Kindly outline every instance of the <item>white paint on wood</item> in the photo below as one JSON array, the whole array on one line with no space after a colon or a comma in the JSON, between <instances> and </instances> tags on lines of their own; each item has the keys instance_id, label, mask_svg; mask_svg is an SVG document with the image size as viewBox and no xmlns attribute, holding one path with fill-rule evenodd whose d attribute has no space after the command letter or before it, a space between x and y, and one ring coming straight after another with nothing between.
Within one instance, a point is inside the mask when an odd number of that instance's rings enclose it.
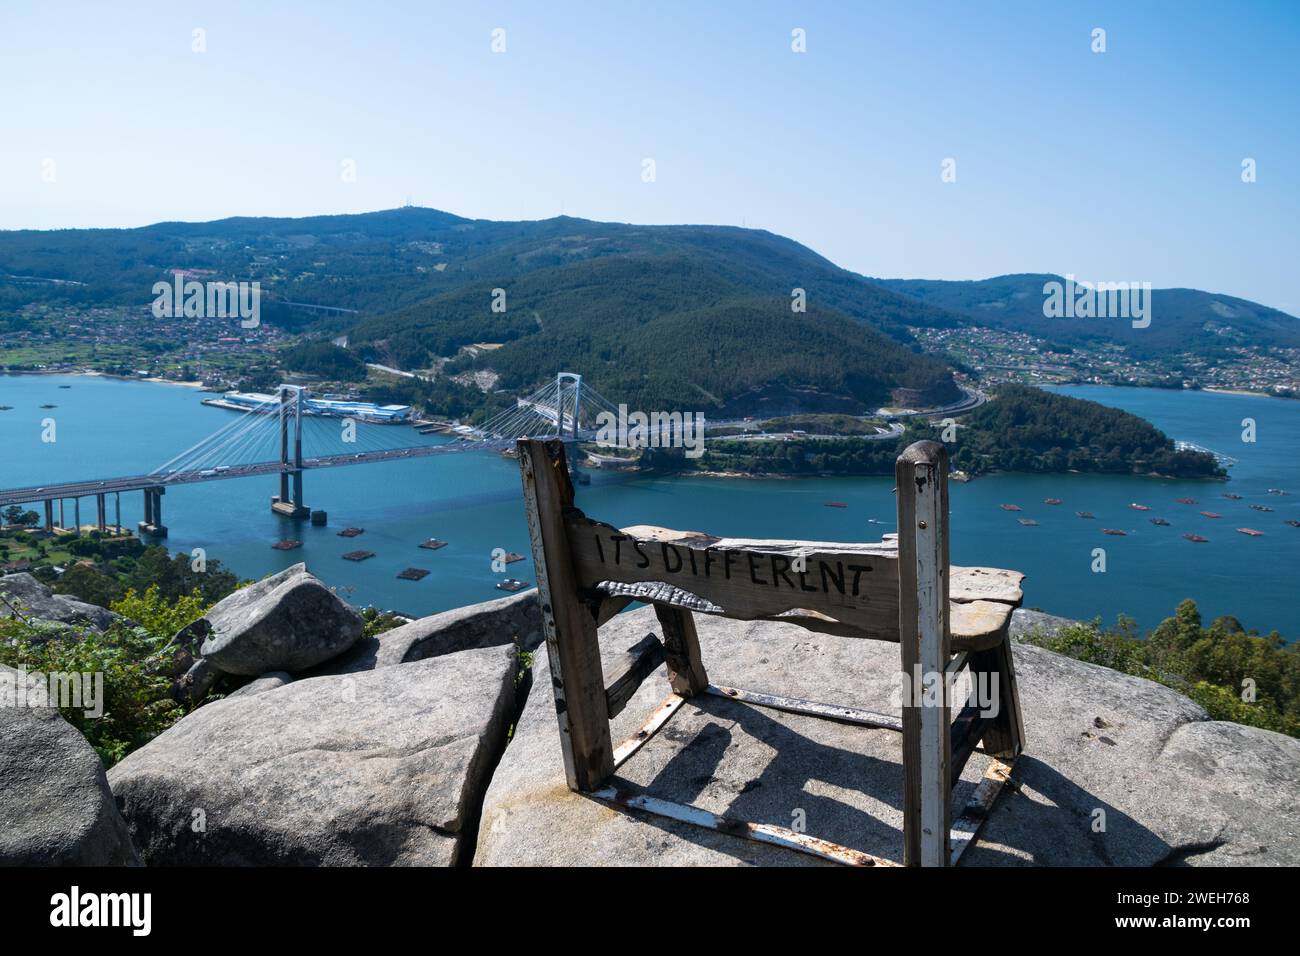
<instances>
[{"instance_id":1,"label":"white paint on wood","mask_svg":"<svg viewBox=\"0 0 1300 956\"><path fill-rule=\"evenodd\" d=\"M940 513L940 477L934 465L917 465L917 480L911 490L915 493L918 631L921 673L926 681L939 676L937 691L941 698L940 706L932 706L923 701L920 707L921 779L920 807L922 832L921 866L944 866L948 863L946 806L949 798L946 750L949 739L947 687L942 678L948 663L943 612L947 603L946 570L944 566L941 523L947 516Z\"/></svg>"},{"instance_id":2,"label":"white paint on wood","mask_svg":"<svg viewBox=\"0 0 1300 956\"><path fill-rule=\"evenodd\" d=\"M553 601L542 533L536 471L538 467L549 467L546 462L536 462L533 457L533 447L521 441L518 448L526 516L542 612L543 634L547 649L547 659L552 680L566 779L572 784L576 777L571 731L565 694L564 676L556 626Z\"/></svg>"},{"instance_id":3,"label":"white paint on wood","mask_svg":"<svg viewBox=\"0 0 1300 956\"><path fill-rule=\"evenodd\" d=\"M956 865L962 854L975 839L980 829L987 818L1003 786L1010 778L1014 762L1007 762L994 758L960 815L952 824L950 836L951 844L950 865Z\"/></svg>"}]
</instances>

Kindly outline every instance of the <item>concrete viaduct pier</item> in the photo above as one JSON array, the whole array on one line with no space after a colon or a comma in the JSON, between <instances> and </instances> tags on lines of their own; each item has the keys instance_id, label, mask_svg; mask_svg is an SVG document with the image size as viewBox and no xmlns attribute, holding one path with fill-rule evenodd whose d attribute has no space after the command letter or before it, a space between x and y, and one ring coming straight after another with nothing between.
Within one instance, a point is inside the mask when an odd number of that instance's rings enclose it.
<instances>
[{"instance_id":1,"label":"concrete viaduct pier","mask_svg":"<svg viewBox=\"0 0 1300 956\"><path fill-rule=\"evenodd\" d=\"M45 531L53 533L54 529L71 530L79 534L82 527L80 508L81 495L71 495L73 521L70 529L66 520L68 497L41 498L44 513L42 526ZM95 493L83 497L93 497L95 501L95 528L103 534L111 530L122 531L120 491ZM144 489L146 513L150 513L150 494L160 495L164 489ZM166 528L161 525L161 508L159 503L152 512L159 516L156 525L161 530L149 532L166 536ZM111 493L114 500L114 520L111 525L108 520L108 498ZM54 505L56 501L59 506L56 518Z\"/></svg>"},{"instance_id":2,"label":"concrete viaduct pier","mask_svg":"<svg viewBox=\"0 0 1300 956\"><path fill-rule=\"evenodd\" d=\"M162 520L162 497L166 489L162 486L143 489L144 501L144 520L138 523L137 527L140 534L166 538L168 531Z\"/></svg>"}]
</instances>

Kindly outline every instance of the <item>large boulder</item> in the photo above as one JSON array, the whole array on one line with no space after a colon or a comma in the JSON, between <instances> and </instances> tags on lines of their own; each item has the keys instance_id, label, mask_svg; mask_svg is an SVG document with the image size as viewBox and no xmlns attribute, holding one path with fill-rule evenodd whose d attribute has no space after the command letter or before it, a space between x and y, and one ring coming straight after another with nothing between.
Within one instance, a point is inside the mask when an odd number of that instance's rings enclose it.
<instances>
[{"instance_id":1,"label":"large boulder","mask_svg":"<svg viewBox=\"0 0 1300 956\"><path fill-rule=\"evenodd\" d=\"M20 617L24 619L79 626L89 626L102 631L121 618L117 614L104 608L63 595L53 593L50 588L28 573L17 573L0 577L0 618Z\"/></svg>"},{"instance_id":2,"label":"large boulder","mask_svg":"<svg viewBox=\"0 0 1300 956\"><path fill-rule=\"evenodd\" d=\"M286 672L270 672L242 686L228 694L227 698L242 696L248 696L276 689L294 681L294 677Z\"/></svg>"},{"instance_id":3,"label":"large boulder","mask_svg":"<svg viewBox=\"0 0 1300 956\"><path fill-rule=\"evenodd\" d=\"M365 624L359 613L340 598L300 563L228 596L185 631L190 634L196 627L204 635L199 653L212 667L229 674L253 676L276 670L299 672L343 653L360 638Z\"/></svg>"},{"instance_id":4,"label":"large boulder","mask_svg":"<svg viewBox=\"0 0 1300 956\"><path fill-rule=\"evenodd\" d=\"M66 722L55 707L46 706L20 706L17 695L21 682L26 685L27 700L46 701L46 696L34 697L41 685L31 676L0 664L0 865L96 866L140 864L125 824L113 800L100 759L81 733Z\"/></svg>"},{"instance_id":5,"label":"large boulder","mask_svg":"<svg viewBox=\"0 0 1300 956\"><path fill-rule=\"evenodd\" d=\"M230 697L201 707L113 768L108 779L145 861L151 865L455 865L464 850L471 852L481 797L516 712L516 656L513 647L474 650L358 674L304 679L279 687Z\"/></svg>"},{"instance_id":6,"label":"large boulder","mask_svg":"<svg viewBox=\"0 0 1300 956\"><path fill-rule=\"evenodd\" d=\"M542 641L540 607L535 589L517 595L454 609L415 620L379 635L359 640L348 652L316 669L311 675L352 673L435 657L464 650L512 644L522 651L533 651Z\"/></svg>"},{"instance_id":7,"label":"large boulder","mask_svg":"<svg viewBox=\"0 0 1300 956\"><path fill-rule=\"evenodd\" d=\"M962 865L1133 865L1238 862L1288 864L1300 863L1300 741L1270 732L1214 722L1191 700L1163 686L1018 643L1013 647L1028 745L1014 767L1014 786L1004 788L976 842L962 856ZM895 861L901 860L902 769L899 736L892 731L855 727L706 696L692 699L615 774L615 784L718 814L786 827L804 821L808 833ZM532 690L485 799L475 865L819 865L817 858L723 833L613 807L565 787L551 685L544 653L538 656ZM897 645L815 634L788 624L739 622L696 615L704 661L712 682L888 712L899 662ZM619 615L600 630L607 675L630 646L659 628L651 610ZM632 736L669 691L662 667L644 683L613 723L614 744ZM954 814L967 800L988 759L976 753L954 792Z\"/></svg>"},{"instance_id":8,"label":"large boulder","mask_svg":"<svg viewBox=\"0 0 1300 956\"><path fill-rule=\"evenodd\" d=\"M1013 612L1009 631L1014 640L1022 639L1026 634L1053 638L1061 629L1080 623L1075 620L1054 615L1035 609L1018 608Z\"/></svg>"}]
</instances>

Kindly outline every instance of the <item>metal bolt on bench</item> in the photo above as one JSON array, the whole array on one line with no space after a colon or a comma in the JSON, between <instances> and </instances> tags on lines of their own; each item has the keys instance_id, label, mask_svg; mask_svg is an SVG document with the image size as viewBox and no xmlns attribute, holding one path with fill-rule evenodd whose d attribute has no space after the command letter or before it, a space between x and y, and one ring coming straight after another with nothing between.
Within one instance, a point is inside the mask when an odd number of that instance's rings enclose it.
<instances>
[{"instance_id":1,"label":"metal bolt on bench","mask_svg":"<svg viewBox=\"0 0 1300 956\"><path fill-rule=\"evenodd\" d=\"M952 567L949 562L947 452L940 443L925 441L910 445L896 461L898 539L862 544L722 539L643 527L622 530L591 519L576 508L562 441L523 439L517 445L567 782L571 789L611 803L853 865L895 865L892 861L777 826L741 821L610 785L610 777L693 696L709 694L764 708L902 732L904 865L952 865L974 839L1023 747L1024 736L1008 634L1011 613L1022 599L1019 571ZM711 684L702 662L694 612L736 619L778 621L825 633L899 643L905 684L925 692L903 695L902 717ZM654 605L663 642L651 635L632 648L607 685L597 639L598 628L635 600ZM672 692L637 734L617 747L611 741L610 722L660 663L666 664ZM974 702L951 718L950 678L962 671L996 677L999 696L991 714ZM991 764L959 818L952 821L951 795L963 769L980 743Z\"/></svg>"}]
</instances>

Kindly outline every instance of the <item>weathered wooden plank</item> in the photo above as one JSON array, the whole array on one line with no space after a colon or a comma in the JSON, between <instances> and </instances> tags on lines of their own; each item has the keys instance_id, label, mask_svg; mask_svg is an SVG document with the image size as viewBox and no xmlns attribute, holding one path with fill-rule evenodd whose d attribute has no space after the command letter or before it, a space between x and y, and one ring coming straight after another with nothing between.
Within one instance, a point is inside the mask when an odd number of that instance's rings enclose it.
<instances>
[{"instance_id":1,"label":"weathered wooden plank","mask_svg":"<svg viewBox=\"0 0 1300 956\"><path fill-rule=\"evenodd\" d=\"M597 628L602 626L635 601L633 597L613 596L605 596L593 605L593 614Z\"/></svg>"},{"instance_id":2,"label":"weathered wooden plank","mask_svg":"<svg viewBox=\"0 0 1300 956\"><path fill-rule=\"evenodd\" d=\"M656 540L630 535L612 526L591 520L576 510L568 513L566 523L579 586L588 592L613 593L607 585L667 585L699 600L696 609L744 620L766 619L797 608L812 610L871 634L892 634L897 628L897 560L895 552L875 546L835 545L836 551L812 549L800 542L749 548L724 548L714 544L704 545L688 540ZM663 603L692 606L681 597Z\"/></svg>"},{"instance_id":3,"label":"weathered wooden plank","mask_svg":"<svg viewBox=\"0 0 1300 956\"><path fill-rule=\"evenodd\" d=\"M692 614L689 610L658 603L653 606L663 632L665 658L672 690L680 696L689 697L702 693L708 688L709 682L702 660L698 637Z\"/></svg>"},{"instance_id":4,"label":"weathered wooden plank","mask_svg":"<svg viewBox=\"0 0 1300 956\"><path fill-rule=\"evenodd\" d=\"M951 848L950 865L956 865L963 852L973 842L991 810L1003 786L1010 778L1014 765L995 758L991 763L959 817L953 822L950 834Z\"/></svg>"},{"instance_id":5,"label":"weathered wooden plank","mask_svg":"<svg viewBox=\"0 0 1300 956\"><path fill-rule=\"evenodd\" d=\"M925 441L910 445L899 458L896 467L899 542L899 626L902 667L909 692L904 695L902 714L904 762L904 864L911 866L946 866L949 859L950 800L949 775L950 751L950 716L947 682L942 678L950 655L950 604L948 598L948 550L947 451L940 443Z\"/></svg>"},{"instance_id":6,"label":"weathered wooden plank","mask_svg":"<svg viewBox=\"0 0 1300 956\"><path fill-rule=\"evenodd\" d=\"M979 601L961 602L950 601L949 624L953 647L957 650L979 649L994 646L1000 641L1008 626L1014 609L1012 605L983 600Z\"/></svg>"},{"instance_id":7,"label":"weathered wooden plank","mask_svg":"<svg viewBox=\"0 0 1300 956\"><path fill-rule=\"evenodd\" d=\"M703 532L678 530L652 525L637 525L622 529L628 535L645 540L679 542L677 543L693 542L703 546L712 544L721 539Z\"/></svg>"},{"instance_id":8,"label":"weathered wooden plank","mask_svg":"<svg viewBox=\"0 0 1300 956\"><path fill-rule=\"evenodd\" d=\"M566 778L571 790L589 791L598 787L613 771L614 763L607 716L605 690L595 621L579 598L563 514L573 503L573 488L569 478L563 443L524 439L517 443L525 507L539 591L549 667L551 672Z\"/></svg>"},{"instance_id":9,"label":"weathered wooden plank","mask_svg":"<svg viewBox=\"0 0 1300 956\"><path fill-rule=\"evenodd\" d=\"M973 677L981 672L996 675L997 708L995 714L984 734L984 750L988 753L1006 759L1013 759L1022 752L1024 744L1024 729L1009 637L1004 633L1002 639L993 647L972 656L971 670Z\"/></svg>"},{"instance_id":10,"label":"weathered wooden plank","mask_svg":"<svg viewBox=\"0 0 1300 956\"><path fill-rule=\"evenodd\" d=\"M612 719L625 708L627 703L647 677L665 660L664 646L655 635L649 634L626 652L623 659L610 677L606 678L606 711L608 719Z\"/></svg>"},{"instance_id":11,"label":"weathered wooden plank","mask_svg":"<svg viewBox=\"0 0 1300 956\"><path fill-rule=\"evenodd\" d=\"M714 537L700 531L682 531L651 525L637 525L620 529L623 533L637 539L659 543L693 543L701 547L707 546L717 549L750 550L790 555L801 553L832 552L878 554L888 556L897 554L897 534L884 535L881 542L857 543ZM1019 605L1023 600L1022 582L1025 576L1021 571L1000 568L952 566L950 570L950 600L958 602L985 600Z\"/></svg>"},{"instance_id":12,"label":"weathered wooden plank","mask_svg":"<svg viewBox=\"0 0 1300 956\"><path fill-rule=\"evenodd\" d=\"M953 566L950 570L950 601L965 602L981 600L1007 603L1018 607L1024 599L1021 585L1025 576L1022 572L1012 570L982 567L967 567Z\"/></svg>"},{"instance_id":13,"label":"weathered wooden plank","mask_svg":"<svg viewBox=\"0 0 1300 956\"><path fill-rule=\"evenodd\" d=\"M969 758L976 750L987 728L992 723L992 718L984 715L979 704L967 704L954 720L950 732L950 760L948 785L950 789L956 785Z\"/></svg>"},{"instance_id":14,"label":"weathered wooden plank","mask_svg":"<svg viewBox=\"0 0 1300 956\"><path fill-rule=\"evenodd\" d=\"M1014 608L997 602L974 601L966 603L952 601L950 611L951 644L953 651L974 651L994 647L1002 638L1002 634ZM625 584L605 581L597 584L593 591L609 596L601 604L596 623L603 624L631 601L673 605L693 612L728 617L724 609L687 591L662 583ZM898 642L899 636L896 628L880 631L865 631L856 625L843 623L829 616L804 609L795 609L774 615L762 615L752 619L794 624L809 630L844 637Z\"/></svg>"}]
</instances>

